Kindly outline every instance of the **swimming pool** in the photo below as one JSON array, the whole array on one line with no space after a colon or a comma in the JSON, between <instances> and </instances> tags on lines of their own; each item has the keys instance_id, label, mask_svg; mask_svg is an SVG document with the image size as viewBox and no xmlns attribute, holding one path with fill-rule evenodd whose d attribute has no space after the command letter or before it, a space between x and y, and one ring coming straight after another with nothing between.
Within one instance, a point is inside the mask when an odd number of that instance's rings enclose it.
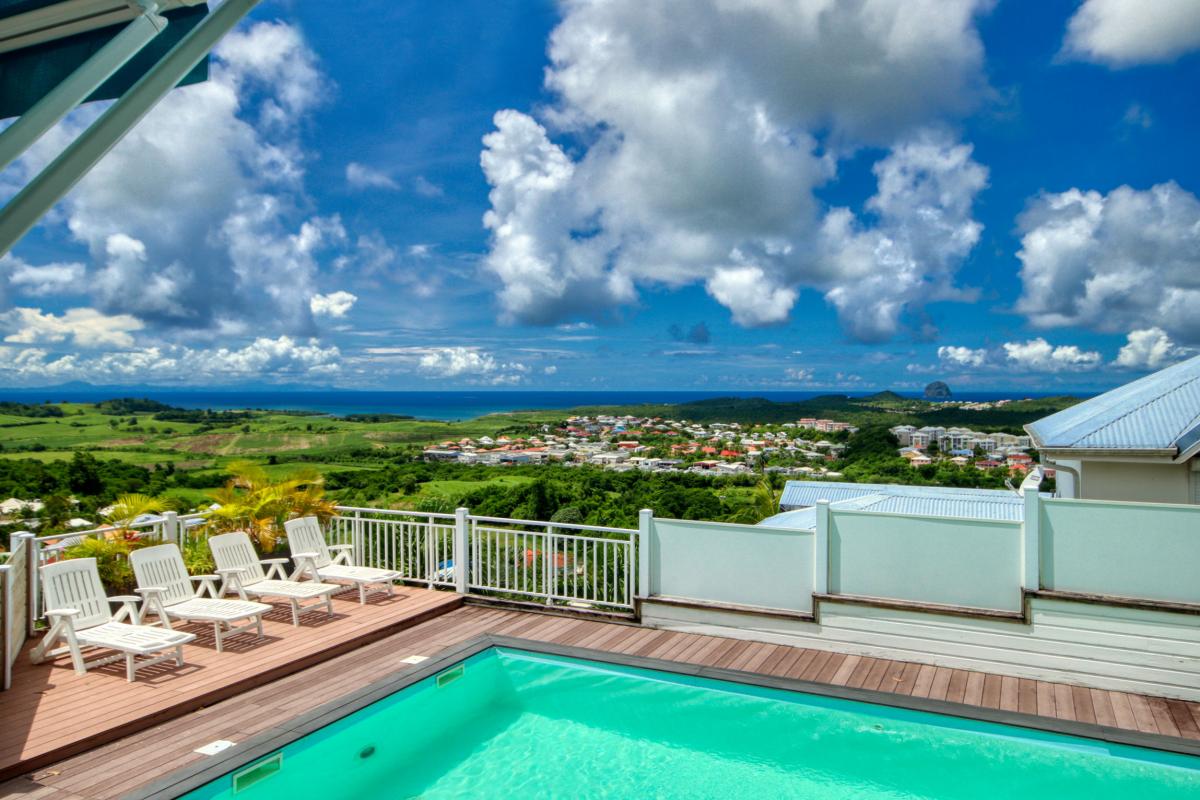
<instances>
[{"instance_id":1,"label":"swimming pool","mask_svg":"<svg viewBox=\"0 0 1200 800\"><path fill-rule=\"evenodd\" d=\"M183 795L190 800L224 800L380 798L810 798L882 799L1035 797L1151 800L1200 796L1200 757L884 705L504 647L490 647Z\"/></svg>"}]
</instances>

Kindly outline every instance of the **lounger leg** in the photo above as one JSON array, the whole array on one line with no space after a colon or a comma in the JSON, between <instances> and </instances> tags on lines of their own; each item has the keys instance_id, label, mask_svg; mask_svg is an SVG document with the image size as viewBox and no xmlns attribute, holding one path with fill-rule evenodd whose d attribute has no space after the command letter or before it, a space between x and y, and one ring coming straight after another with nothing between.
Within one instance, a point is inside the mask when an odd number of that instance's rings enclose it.
<instances>
[{"instance_id":1,"label":"lounger leg","mask_svg":"<svg viewBox=\"0 0 1200 800\"><path fill-rule=\"evenodd\" d=\"M291 598L291 604L293 624L295 626L299 626L299 619L300 609L299 602L296 598Z\"/></svg>"},{"instance_id":2,"label":"lounger leg","mask_svg":"<svg viewBox=\"0 0 1200 800\"><path fill-rule=\"evenodd\" d=\"M360 597L360 605L365 605L366 601L366 583L359 583L358 585Z\"/></svg>"},{"instance_id":3,"label":"lounger leg","mask_svg":"<svg viewBox=\"0 0 1200 800\"><path fill-rule=\"evenodd\" d=\"M223 652L222 632L221 628L222 626L220 622L214 622L214 632L217 652L219 653Z\"/></svg>"},{"instance_id":4,"label":"lounger leg","mask_svg":"<svg viewBox=\"0 0 1200 800\"><path fill-rule=\"evenodd\" d=\"M256 617L257 629L257 634L260 639L264 635L263 628L263 618L261 614Z\"/></svg>"},{"instance_id":5,"label":"lounger leg","mask_svg":"<svg viewBox=\"0 0 1200 800\"><path fill-rule=\"evenodd\" d=\"M131 683L135 682L136 673L135 658L134 654L130 653L125 654L127 674L127 682Z\"/></svg>"},{"instance_id":6,"label":"lounger leg","mask_svg":"<svg viewBox=\"0 0 1200 800\"><path fill-rule=\"evenodd\" d=\"M86 675L86 664L81 651L80 646L74 632L73 627L67 626L64 632L68 644L75 673L81 676Z\"/></svg>"},{"instance_id":7,"label":"lounger leg","mask_svg":"<svg viewBox=\"0 0 1200 800\"><path fill-rule=\"evenodd\" d=\"M176 666L182 667L184 664L183 650L183 646L180 645L175 648L176 652Z\"/></svg>"},{"instance_id":8,"label":"lounger leg","mask_svg":"<svg viewBox=\"0 0 1200 800\"><path fill-rule=\"evenodd\" d=\"M327 609L327 613L331 616L333 616L334 612L332 601L332 593L328 593L325 595L325 599L324 603Z\"/></svg>"}]
</instances>

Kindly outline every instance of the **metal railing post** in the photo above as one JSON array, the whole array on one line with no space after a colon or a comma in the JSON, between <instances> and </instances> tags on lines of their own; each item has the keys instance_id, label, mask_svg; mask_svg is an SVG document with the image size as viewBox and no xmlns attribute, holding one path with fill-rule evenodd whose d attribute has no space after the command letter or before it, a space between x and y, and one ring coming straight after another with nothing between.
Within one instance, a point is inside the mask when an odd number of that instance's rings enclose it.
<instances>
[{"instance_id":1,"label":"metal railing post","mask_svg":"<svg viewBox=\"0 0 1200 800\"><path fill-rule=\"evenodd\" d=\"M163 515L162 538L164 542L176 543L182 546L183 543L180 537L180 527L177 513L173 511L166 511Z\"/></svg>"},{"instance_id":2,"label":"metal railing post","mask_svg":"<svg viewBox=\"0 0 1200 800\"><path fill-rule=\"evenodd\" d=\"M545 604L549 606L553 603L552 597L554 593L551 584L554 574L554 565L557 559L555 526L551 525L547 527L546 544L543 554L543 571L544 581L543 586L547 596Z\"/></svg>"},{"instance_id":3,"label":"metal railing post","mask_svg":"<svg viewBox=\"0 0 1200 800\"><path fill-rule=\"evenodd\" d=\"M651 566L652 552L654 548L653 537L653 511L649 509L642 509L639 513L639 527L636 544L638 563L638 585L631 594L636 597L650 597L653 593L653 588L651 584Z\"/></svg>"},{"instance_id":4,"label":"metal railing post","mask_svg":"<svg viewBox=\"0 0 1200 800\"><path fill-rule=\"evenodd\" d=\"M354 557L354 563L358 565L365 565L364 556L362 525L361 511L355 511L352 526L352 541Z\"/></svg>"},{"instance_id":5,"label":"metal railing post","mask_svg":"<svg viewBox=\"0 0 1200 800\"><path fill-rule=\"evenodd\" d=\"M453 544L453 552L455 587L455 591L460 594L466 594L468 590L468 574L469 564L468 521L469 509L461 507L455 510L455 528Z\"/></svg>"},{"instance_id":6,"label":"metal railing post","mask_svg":"<svg viewBox=\"0 0 1200 800\"><path fill-rule=\"evenodd\" d=\"M829 541L831 517L830 502L825 499L819 499L816 505L816 532L814 542L813 571L813 581L814 593L821 595L828 594L829 586Z\"/></svg>"}]
</instances>

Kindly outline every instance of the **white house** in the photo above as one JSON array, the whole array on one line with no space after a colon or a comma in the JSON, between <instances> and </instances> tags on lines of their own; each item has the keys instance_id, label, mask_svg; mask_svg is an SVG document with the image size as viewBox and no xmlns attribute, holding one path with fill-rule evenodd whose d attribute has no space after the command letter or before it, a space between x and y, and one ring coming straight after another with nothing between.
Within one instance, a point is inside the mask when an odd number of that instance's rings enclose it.
<instances>
[{"instance_id":1,"label":"white house","mask_svg":"<svg viewBox=\"0 0 1200 800\"><path fill-rule=\"evenodd\" d=\"M1200 504L1200 355L1088 400L1025 426L1045 465L1056 469L1058 493L1065 497L1153 502Z\"/></svg>"}]
</instances>

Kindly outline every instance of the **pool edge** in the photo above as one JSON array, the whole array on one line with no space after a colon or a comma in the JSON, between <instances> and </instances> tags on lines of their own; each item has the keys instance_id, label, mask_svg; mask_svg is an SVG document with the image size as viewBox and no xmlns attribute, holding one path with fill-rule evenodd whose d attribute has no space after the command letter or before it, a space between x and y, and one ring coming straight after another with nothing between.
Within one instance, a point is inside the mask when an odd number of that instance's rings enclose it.
<instances>
[{"instance_id":1,"label":"pool edge","mask_svg":"<svg viewBox=\"0 0 1200 800\"><path fill-rule=\"evenodd\" d=\"M393 673L254 736L226 752L183 767L124 796L129 800L172 800L271 753L319 729L482 652L498 647L696 677L935 714L1195 757L1200 757L1200 741L1140 732L1091 723L1073 721L933 699L701 665L484 633L450 648L414 669Z\"/></svg>"}]
</instances>

